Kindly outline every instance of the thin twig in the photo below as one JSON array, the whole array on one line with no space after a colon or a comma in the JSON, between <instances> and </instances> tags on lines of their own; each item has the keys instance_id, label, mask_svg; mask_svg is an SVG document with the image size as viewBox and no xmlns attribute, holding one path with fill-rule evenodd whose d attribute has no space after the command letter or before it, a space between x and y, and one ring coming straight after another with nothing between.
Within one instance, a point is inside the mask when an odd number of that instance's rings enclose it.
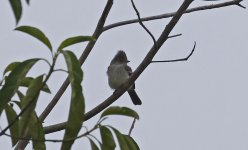
<instances>
[{"instance_id":1,"label":"thin twig","mask_svg":"<svg viewBox=\"0 0 248 150\"><path fill-rule=\"evenodd\" d=\"M151 61L151 63L155 63L168 62L175 62L186 61L191 57L195 50L196 44L196 42L194 42L194 45L190 53L187 57L179 59L170 60L156 61Z\"/></svg>"},{"instance_id":2,"label":"thin twig","mask_svg":"<svg viewBox=\"0 0 248 150\"><path fill-rule=\"evenodd\" d=\"M51 63L50 65L50 63L47 59L41 58L39 58L48 64L50 68L52 65Z\"/></svg>"},{"instance_id":3,"label":"thin twig","mask_svg":"<svg viewBox=\"0 0 248 150\"><path fill-rule=\"evenodd\" d=\"M246 9L246 7L242 5L240 3L236 5L240 7L242 7L240 8Z\"/></svg>"},{"instance_id":4,"label":"thin twig","mask_svg":"<svg viewBox=\"0 0 248 150\"><path fill-rule=\"evenodd\" d=\"M170 12L172 13L167 13L153 16L145 17L140 19L133 19L119 22L111 24L108 25L103 28L103 31L106 31L113 28L117 27L131 24L136 23L138 23L140 21L144 22L146 21L150 21L154 20L167 18L172 17L174 16L176 12ZM197 11L204 10L219 8L223 7L228 6L236 5L240 7L243 6L239 3L244 0L231 0L233 1L224 2L217 4L213 4L201 6L188 9L184 12L185 14ZM245 8L244 6L241 8Z\"/></svg>"},{"instance_id":5,"label":"thin twig","mask_svg":"<svg viewBox=\"0 0 248 150\"><path fill-rule=\"evenodd\" d=\"M155 46L156 44L156 40L154 36L153 35L149 30L143 23L141 20L140 14L138 10L135 5L133 0L131 0L132 5L137 15L139 23L144 29L151 37L154 43Z\"/></svg>"},{"instance_id":6,"label":"thin twig","mask_svg":"<svg viewBox=\"0 0 248 150\"><path fill-rule=\"evenodd\" d=\"M61 69L54 69L53 73L54 72L62 72L69 73L67 70Z\"/></svg>"},{"instance_id":7,"label":"thin twig","mask_svg":"<svg viewBox=\"0 0 248 150\"><path fill-rule=\"evenodd\" d=\"M131 136L132 130L134 129L134 125L135 125L136 120L135 117L130 128L128 135Z\"/></svg>"},{"instance_id":8,"label":"thin twig","mask_svg":"<svg viewBox=\"0 0 248 150\"><path fill-rule=\"evenodd\" d=\"M183 35L181 34L178 34L169 36L168 35L168 39L171 38L177 37Z\"/></svg>"},{"instance_id":9,"label":"thin twig","mask_svg":"<svg viewBox=\"0 0 248 150\"><path fill-rule=\"evenodd\" d=\"M69 142L74 141L80 138L84 137L88 135L92 132L98 128L98 124L94 126L91 130L87 131L84 133L74 138L64 140L52 139L47 139L43 140L37 139L32 139L33 142L55 142L53 143L60 142ZM20 137L15 136L7 134L8 133L4 133L3 135L16 139L20 140L24 140L25 141L30 140L30 138Z\"/></svg>"},{"instance_id":10,"label":"thin twig","mask_svg":"<svg viewBox=\"0 0 248 150\"><path fill-rule=\"evenodd\" d=\"M95 136L91 134L90 134L86 136L88 137L86 138L88 138L96 140L99 144L100 145L101 145L101 141ZM92 138L90 138L90 137L91 137Z\"/></svg>"}]
</instances>

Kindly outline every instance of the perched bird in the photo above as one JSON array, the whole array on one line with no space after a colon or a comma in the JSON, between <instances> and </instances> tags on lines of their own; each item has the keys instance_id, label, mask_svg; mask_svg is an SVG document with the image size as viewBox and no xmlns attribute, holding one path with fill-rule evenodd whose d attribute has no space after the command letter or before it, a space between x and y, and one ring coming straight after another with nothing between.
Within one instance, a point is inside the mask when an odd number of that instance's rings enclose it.
<instances>
[{"instance_id":1,"label":"perched bird","mask_svg":"<svg viewBox=\"0 0 248 150\"><path fill-rule=\"evenodd\" d=\"M117 89L118 88L124 83L128 80L132 73L132 69L126 64L129 62L128 60L125 52L121 50L119 50L112 60L109 66L107 71L108 79L109 86L113 89ZM128 90L128 94L129 94L132 101L134 105L141 105L142 103L135 90L135 84L133 84Z\"/></svg>"}]
</instances>

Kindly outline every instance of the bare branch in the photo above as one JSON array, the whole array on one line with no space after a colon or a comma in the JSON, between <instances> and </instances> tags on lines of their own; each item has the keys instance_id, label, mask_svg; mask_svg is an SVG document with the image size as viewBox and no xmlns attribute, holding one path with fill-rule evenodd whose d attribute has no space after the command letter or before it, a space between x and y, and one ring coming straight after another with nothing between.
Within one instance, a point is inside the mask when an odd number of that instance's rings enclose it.
<instances>
[{"instance_id":1,"label":"bare branch","mask_svg":"<svg viewBox=\"0 0 248 150\"><path fill-rule=\"evenodd\" d=\"M193 48L188 56L184 58L171 60L155 61L151 61L151 63L155 63L168 62L173 62L186 61L191 57L194 51L196 46L196 42L194 42L194 44Z\"/></svg>"},{"instance_id":2,"label":"bare branch","mask_svg":"<svg viewBox=\"0 0 248 150\"><path fill-rule=\"evenodd\" d=\"M130 128L128 135L131 136L132 130L134 129L134 125L135 125L136 120L135 117Z\"/></svg>"},{"instance_id":3,"label":"bare branch","mask_svg":"<svg viewBox=\"0 0 248 150\"><path fill-rule=\"evenodd\" d=\"M242 5L240 3L236 5L240 7L242 7L240 8L246 9L246 7Z\"/></svg>"},{"instance_id":4,"label":"bare branch","mask_svg":"<svg viewBox=\"0 0 248 150\"><path fill-rule=\"evenodd\" d=\"M177 37L183 35L181 34L178 34L174 35L168 36L168 38L172 38Z\"/></svg>"},{"instance_id":5,"label":"bare branch","mask_svg":"<svg viewBox=\"0 0 248 150\"><path fill-rule=\"evenodd\" d=\"M138 10L135 5L133 0L131 0L132 5L138 17L139 24L140 24L151 37L154 43L155 46L156 44L156 40L154 36L153 35L149 30L143 23L141 20L139 11Z\"/></svg>"},{"instance_id":6,"label":"bare branch","mask_svg":"<svg viewBox=\"0 0 248 150\"><path fill-rule=\"evenodd\" d=\"M137 23L140 21L150 21L154 20L167 18L172 17L174 16L176 12L171 12L173 13L167 13L153 16L141 18L139 21L139 19L135 19L123 21L115 23L108 25L103 28L103 31L106 31L113 28L130 24ZM193 8L188 9L184 12L185 14L197 11L204 10L219 8L229 6L236 5L241 7L242 5L239 3L244 0L231 0L233 1L224 2L217 4L213 4L201 6ZM245 8L244 6L241 8Z\"/></svg>"},{"instance_id":7,"label":"bare branch","mask_svg":"<svg viewBox=\"0 0 248 150\"><path fill-rule=\"evenodd\" d=\"M56 143L61 142L69 142L74 141L81 138L86 136L88 135L95 130L98 129L99 125L98 123L97 125L96 125L90 130L88 130L84 133L74 138L64 140L52 139L47 139L43 140L37 139L32 139L32 141L37 142L52 142ZM15 136L5 133L2 134L4 135L15 139L27 141L31 139L30 138L20 137Z\"/></svg>"}]
</instances>

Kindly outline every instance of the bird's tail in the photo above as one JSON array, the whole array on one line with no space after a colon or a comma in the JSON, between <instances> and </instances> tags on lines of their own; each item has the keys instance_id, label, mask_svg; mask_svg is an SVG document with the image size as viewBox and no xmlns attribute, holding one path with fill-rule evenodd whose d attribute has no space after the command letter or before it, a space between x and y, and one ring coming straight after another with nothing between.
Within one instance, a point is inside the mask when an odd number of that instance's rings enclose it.
<instances>
[{"instance_id":1,"label":"bird's tail","mask_svg":"<svg viewBox=\"0 0 248 150\"><path fill-rule=\"evenodd\" d=\"M134 105L141 105L142 103L142 102L138 96L135 90L134 89L130 89L129 91L128 89L128 94L129 94L132 101Z\"/></svg>"}]
</instances>

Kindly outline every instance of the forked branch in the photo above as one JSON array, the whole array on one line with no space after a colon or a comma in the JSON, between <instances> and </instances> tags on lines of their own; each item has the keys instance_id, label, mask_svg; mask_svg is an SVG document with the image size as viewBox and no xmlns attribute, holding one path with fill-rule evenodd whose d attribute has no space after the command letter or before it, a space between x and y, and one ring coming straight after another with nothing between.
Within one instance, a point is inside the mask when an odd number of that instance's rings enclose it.
<instances>
[{"instance_id":1,"label":"forked branch","mask_svg":"<svg viewBox=\"0 0 248 150\"><path fill-rule=\"evenodd\" d=\"M127 20L115 23L108 25L103 28L103 31L106 31L110 29L118 27L135 23L137 23L141 20L142 22L155 20L160 19L162 19L172 17L174 16L176 12L170 12L172 13L168 13L152 16L146 17L139 19L135 19ZM214 9L223 7L236 5L243 8L247 8L239 4L244 0L231 0L233 1L224 2L216 4L213 4L201 6L187 9L184 13L186 14L189 13L197 11L207 10L210 9Z\"/></svg>"}]
</instances>

